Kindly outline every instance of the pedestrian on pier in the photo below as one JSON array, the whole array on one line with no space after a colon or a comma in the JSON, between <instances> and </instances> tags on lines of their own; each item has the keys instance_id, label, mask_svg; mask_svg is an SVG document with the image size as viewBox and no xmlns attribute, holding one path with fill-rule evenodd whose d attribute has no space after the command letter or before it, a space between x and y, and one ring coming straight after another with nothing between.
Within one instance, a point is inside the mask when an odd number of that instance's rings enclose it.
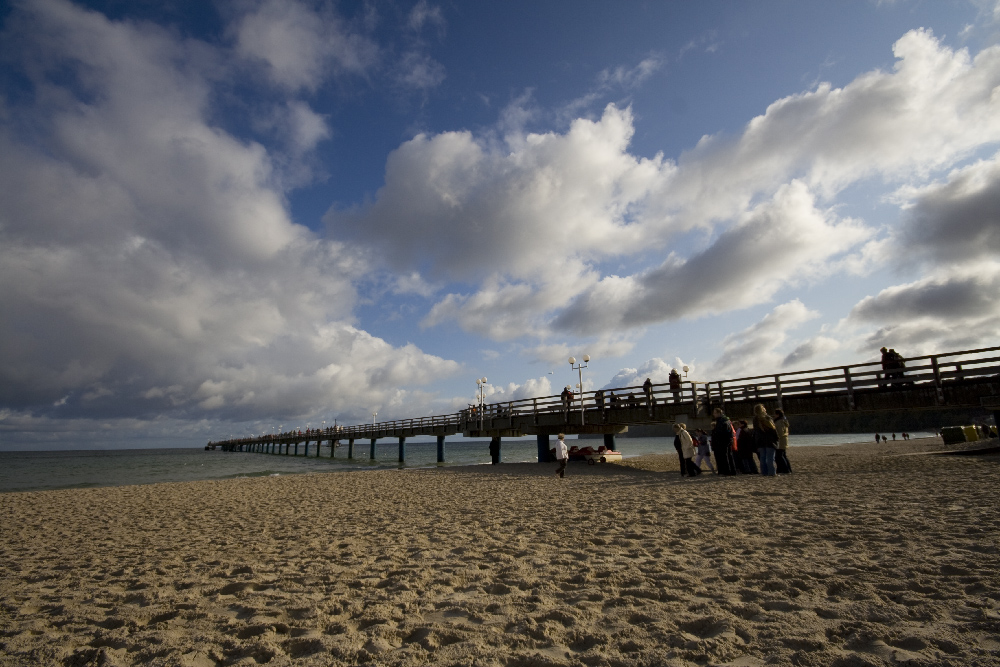
<instances>
[{"instance_id":1,"label":"pedestrian on pier","mask_svg":"<svg viewBox=\"0 0 1000 667\"><path fill-rule=\"evenodd\" d=\"M675 403L680 401L681 385L681 378L677 369L672 369L668 377L668 383Z\"/></svg>"},{"instance_id":2,"label":"pedestrian on pier","mask_svg":"<svg viewBox=\"0 0 1000 667\"><path fill-rule=\"evenodd\" d=\"M753 421L755 441L758 451L758 457L760 461L760 475L765 476L775 476L775 456L778 437L774 422L768 414L763 404L756 404L754 408L754 416Z\"/></svg>"},{"instance_id":3,"label":"pedestrian on pier","mask_svg":"<svg viewBox=\"0 0 1000 667\"><path fill-rule=\"evenodd\" d=\"M790 430L788 421L782 409L776 409L775 413L776 417L775 422L775 426L778 437L775 456L776 472L780 474L791 474L792 470L790 464L787 454L789 434Z\"/></svg>"},{"instance_id":4,"label":"pedestrian on pier","mask_svg":"<svg viewBox=\"0 0 1000 667\"><path fill-rule=\"evenodd\" d=\"M561 394L561 398L563 405L564 411L569 411L571 407L573 399L573 393L568 385L567 385Z\"/></svg>"},{"instance_id":5,"label":"pedestrian on pier","mask_svg":"<svg viewBox=\"0 0 1000 667\"><path fill-rule=\"evenodd\" d=\"M650 407L653 405L652 388L652 384L651 379L647 377L642 387L646 400L647 406Z\"/></svg>"},{"instance_id":6,"label":"pedestrian on pier","mask_svg":"<svg viewBox=\"0 0 1000 667\"><path fill-rule=\"evenodd\" d=\"M559 433L555 448L555 457L559 465L555 472L560 478L564 478L569 455L567 446L564 439L566 435Z\"/></svg>"}]
</instances>

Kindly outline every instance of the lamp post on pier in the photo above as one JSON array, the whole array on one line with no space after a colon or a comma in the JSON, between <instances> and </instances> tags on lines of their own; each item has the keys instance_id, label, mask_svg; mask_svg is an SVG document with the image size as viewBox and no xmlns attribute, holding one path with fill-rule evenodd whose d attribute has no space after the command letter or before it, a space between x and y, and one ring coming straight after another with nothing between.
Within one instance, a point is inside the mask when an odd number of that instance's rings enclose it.
<instances>
[{"instance_id":1,"label":"lamp post on pier","mask_svg":"<svg viewBox=\"0 0 1000 667\"><path fill-rule=\"evenodd\" d=\"M478 388L479 410L479 430L481 431L483 427L484 397L485 386L487 382L487 378L485 376L476 380Z\"/></svg>"},{"instance_id":2,"label":"lamp post on pier","mask_svg":"<svg viewBox=\"0 0 1000 667\"><path fill-rule=\"evenodd\" d=\"M582 426L584 422L584 408L583 393L582 370L587 367L590 360L589 354L584 354L581 363L577 365L575 357L569 357L568 361L572 370L577 370L579 374L579 384L578 384L580 404L581 422Z\"/></svg>"}]
</instances>

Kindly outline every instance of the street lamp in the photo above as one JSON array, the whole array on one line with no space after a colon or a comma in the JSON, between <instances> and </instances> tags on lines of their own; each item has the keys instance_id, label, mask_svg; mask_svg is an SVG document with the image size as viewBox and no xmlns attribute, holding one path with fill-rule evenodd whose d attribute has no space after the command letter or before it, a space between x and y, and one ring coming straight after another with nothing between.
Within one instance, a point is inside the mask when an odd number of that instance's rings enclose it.
<instances>
[{"instance_id":1,"label":"street lamp","mask_svg":"<svg viewBox=\"0 0 1000 667\"><path fill-rule=\"evenodd\" d=\"M484 395L485 387L488 379L485 376L476 380L478 388L479 408L480 431L483 427Z\"/></svg>"},{"instance_id":2,"label":"street lamp","mask_svg":"<svg viewBox=\"0 0 1000 667\"><path fill-rule=\"evenodd\" d=\"M574 357L569 357L568 361L572 370L578 370L579 374L579 393L580 401L581 425L584 425L584 408L583 393L582 370L589 367L590 355L584 354L581 363L577 365Z\"/></svg>"},{"instance_id":3,"label":"street lamp","mask_svg":"<svg viewBox=\"0 0 1000 667\"><path fill-rule=\"evenodd\" d=\"M689 366L685 365L682 368L682 369L685 374L685 378L687 378L687 375L690 369Z\"/></svg>"}]
</instances>

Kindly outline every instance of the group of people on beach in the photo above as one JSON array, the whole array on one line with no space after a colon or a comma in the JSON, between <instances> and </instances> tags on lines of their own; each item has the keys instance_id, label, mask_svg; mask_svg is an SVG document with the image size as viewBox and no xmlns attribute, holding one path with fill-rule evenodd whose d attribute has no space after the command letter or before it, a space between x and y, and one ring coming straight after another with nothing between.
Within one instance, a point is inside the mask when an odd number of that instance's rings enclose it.
<instances>
[{"instance_id":1,"label":"group of people on beach","mask_svg":"<svg viewBox=\"0 0 1000 667\"><path fill-rule=\"evenodd\" d=\"M710 435L704 429L697 429L693 435L684 423L675 423L673 427L675 433L674 446L679 458L681 476L693 477L702 474L702 463L707 461L709 470L717 475L759 474L765 476L774 476L778 474L790 474L792 470L787 454L789 429L789 423L782 410L775 410L774 419L769 415L763 403L754 406L754 416L751 424L744 420L738 421L736 426L718 406L713 411L713 427ZM713 455L716 465L711 464Z\"/></svg>"},{"instance_id":2,"label":"group of people on beach","mask_svg":"<svg viewBox=\"0 0 1000 667\"><path fill-rule=\"evenodd\" d=\"M883 434L875 433L875 442L877 443L881 442L884 443L888 442L888 437ZM901 436L904 441L910 439L910 434L906 432L902 432ZM898 440L894 431L891 435L891 439L894 441Z\"/></svg>"}]
</instances>

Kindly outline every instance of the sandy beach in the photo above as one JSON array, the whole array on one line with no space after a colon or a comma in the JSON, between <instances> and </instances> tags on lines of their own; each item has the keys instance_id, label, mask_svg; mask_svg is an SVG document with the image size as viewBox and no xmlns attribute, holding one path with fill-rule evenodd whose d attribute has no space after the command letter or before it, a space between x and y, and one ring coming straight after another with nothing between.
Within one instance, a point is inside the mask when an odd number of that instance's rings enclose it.
<instances>
[{"instance_id":1,"label":"sandy beach","mask_svg":"<svg viewBox=\"0 0 1000 667\"><path fill-rule=\"evenodd\" d=\"M790 454L795 473L784 477L680 478L674 453L601 466L571 465L563 481L552 476L553 465L526 464L425 470L355 472L0 495L0 665L336 665L340 664L525 666L536 665L1000 665L1000 456L932 456L920 452L945 449L936 438L902 443L796 448Z\"/></svg>"}]
</instances>

